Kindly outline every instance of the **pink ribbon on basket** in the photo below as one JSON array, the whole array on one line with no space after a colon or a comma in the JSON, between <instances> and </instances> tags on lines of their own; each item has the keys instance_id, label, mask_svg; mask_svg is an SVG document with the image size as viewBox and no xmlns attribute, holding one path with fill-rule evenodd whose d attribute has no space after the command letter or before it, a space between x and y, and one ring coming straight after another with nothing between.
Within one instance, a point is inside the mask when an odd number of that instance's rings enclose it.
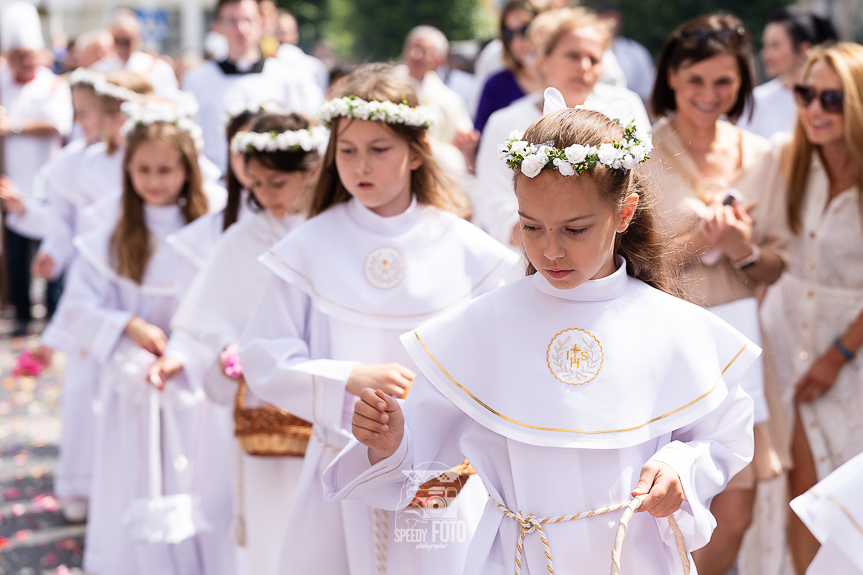
<instances>
[{"instance_id":1,"label":"pink ribbon on basket","mask_svg":"<svg viewBox=\"0 0 863 575\"><path fill-rule=\"evenodd\" d=\"M15 377L26 376L31 376L35 377L40 375L44 368L44 364L28 350L26 350L20 354L12 371L12 375Z\"/></svg>"},{"instance_id":2,"label":"pink ribbon on basket","mask_svg":"<svg viewBox=\"0 0 863 575\"><path fill-rule=\"evenodd\" d=\"M222 360L224 364L224 372L228 377L235 378L241 378L243 374L239 353L235 350L228 351L226 350L220 354Z\"/></svg>"}]
</instances>

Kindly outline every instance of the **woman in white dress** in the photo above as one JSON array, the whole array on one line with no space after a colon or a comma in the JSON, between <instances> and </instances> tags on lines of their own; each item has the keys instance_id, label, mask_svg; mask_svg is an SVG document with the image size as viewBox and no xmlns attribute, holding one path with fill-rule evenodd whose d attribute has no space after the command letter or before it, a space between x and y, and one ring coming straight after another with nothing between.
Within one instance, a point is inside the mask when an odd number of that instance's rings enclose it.
<instances>
[{"instance_id":1,"label":"woman in white dress","mask_svg":"<svg viewBox=\"0 0 863 575\"><path fill-rule=\"evenodd\" d=\"M798 497L835 469L863 450L863 362L857 353L863 342L863 226L861 220L863 177L860 140L863 136L863 100L858 89L863 81L863 47L849 42L813 49L804 68L803 83L796 88L799 118L793 140L783 153L788 175L786 203L790 241L788 270L768 292L761 313L768 343L776 354L776 368L784 398L793 417L792 455L795 467L789 475L791 496ZM798 573L802 575L817 551L818 543L795 516L790 518L789 533L790 552Z\"/></svg>"},{"instance_id":2,"label":"woman in white dress","mask_svg":"<svg viewBox=\"0 0 863 575\"><path fill-rule=\"evenodd\" d=\"M709 510L710 501L753 456L753 401L736 383L761 350L712 314L669 294L677 292L644 176L636 168L650 150L645 132L622 126L596 111L566 109L562 106L533 124L519 141L514 136L503 149L515 179L524 245L533 275L503 287L402 336L403 343L421 371L404 405L372 389L364 389L352 415L355 440L334 460L324 477L328 499L352 499L396 509L408 484L405 474L421 474L432 460L448 465L468 457L491 495L467 556L465 575L607 573L621 509L628 504L647 512L632 518L618 572L661 575L688 573L688 552L706 544L716 524Z\"/></svg>"},{"instance_id":3,"label":"woman in white dress","mask_svg":"<svg viewBox=\"0 0 863 575\"><path fill-rule=\"evenodd\" d=\"M189 494L207 471L196 456L200 430L202 396L181 379L167 386L147 375L147 365L164 352L170 319L195 270L165 245L165 237L208 211L194 141L187 119L176 117L171 121L161 113L155 122L151 113L131 118L124 159L122 208L119 220L75 238L79 256L75 259L59 311L63 324L75 334L76 348L97 362L100 378L93 475L84 563L87 571L99 575L233 573L231 559L219 552L226 545L211 538L208 544L190 533L170 542L156 542L161 534L150 531L148 543L133 536L133 530L149 526L131 520L130 512L151 496ZM158 395L166 440L161 450L161 473L147 456L148 448L156 454L147 406L156 385L163 391Z\"/></svg>"},{"instance_id":4,"label":"woman in white dress","mask_svg":"<svg viewBox=\"0 0 863 575\"><path fill-rule=\"evenodd\" d=\"M837 34L829 20L810 12L804 12L791 8L780 8L768 15L762 38L763 45L760 55L764 64L765 74L773 79L755 88L753 92L753 103L736 124L741 128L766 138L781 132L792 132L796 124L797 113L793 92L794 85L799 79L808 51L814 46L824 42L837 40Z\"/></svg>"},{"instance_id":5,"label":"woman in white dress","mask_svg":"<svg viewBox=\"0 0 863 575\"><path fill-rule=\"evenodd\" d=\"M463 564L466 541L443 549L422 548L399 537L405 527L394 514L354 502L328 503L324 500L320 474L350 438L350 414L360 389L371 386L395 397L404 396L414 376L413 364L397 341L400 334L429 317L498 286L518 266L519 257L456 214L466 212L466 200L448 180L432 157L425 134L431 117L408 84L390 65L363 65L339 84L339 97L325 104L320 117L332 132L311 205L310 218L260 258L272 274L241 339L240 354L247 384L257 397L314 424L283 541L279 573L333 573L359 575L378 573L457 573ZM471 477L459 495L461 519L465 522L465 537L472 533L485 498L480 483Z\"/></svg>"},{"instance_id":6,"label":"woman in white dress","mask_svg":"<svg viewBox=\"0 0 863 575\"><path fill-rule=\"evenodd\" d=\"M657 206L665 220L678 251L676 255L689 301L707 308L737 309L735 320L754 327L753 339L759 336L756 298L765 286L777 280L785 264L781 256L784 244L782 201L772 199L781 179L778 161L769 140L737 128L732 121L739 117L752 95L751 40L739 18L723 14L702 16L682 24L670 35L659 54L652 106L659 120L653 128L655 146L649 173L657 190ZM694 554L701 575L725 575L732 567L753 517L757 482L773 479L790 467L790 455L786 450L778 389L774 380L765 381L766 369L758 365L762 371L747 389L756 401L756 454L752 464L732 479L725 490L714 499L711 508L719 524L709 545ZM781 502L773 507L780 514ZM773 418L769 408L779 412Z\"/></svg>"},{"instance_id":7,"label":"woman in white dress","mask_svg":"<svg viewBox=\"0 0 863 575\"><path fill-rule=\"evenodd\" d=\"M257 113L247 130L236 132L230 154L246 158L242 177L251 193L245 217L221 236L186 294L171 323L173 332L163 359L164 377L177 373L180 366L188 378L197 381L220 411L230 409L230 417L221 417L217 445L233 459L238 446L233 438L234 425L233 410L238 390L237 374L226 375L219 355L235 350L241 334L264 290L269 274L268 269L258 263L258 258L304 220L301 210L317 175L319 156L316 148L327 137L326 130L319 128L311 132L309 121L295 114L283 115ZM239 499L234 514L237 519L237 535L246 548L248 574L276 575L289 510L302 464L302 457L259 457L243 454L238 484L233 486ZM259 143L261 134L286 134L281 138L295 138L274 151ZM247 390L244 403L248 407L260 407L265 404ZM224 219L230 218L226 207ZM308 135L301 145L297 142Z\"/></svg>"}]
</instances>

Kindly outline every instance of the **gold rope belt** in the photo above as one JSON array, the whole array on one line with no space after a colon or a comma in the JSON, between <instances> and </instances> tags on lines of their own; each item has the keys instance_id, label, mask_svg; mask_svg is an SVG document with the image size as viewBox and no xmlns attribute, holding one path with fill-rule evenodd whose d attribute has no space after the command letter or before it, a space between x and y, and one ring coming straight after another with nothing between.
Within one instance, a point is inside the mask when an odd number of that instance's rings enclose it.
<instances>
[{"instance_id":1,"label":"gold rope belt","mask_svg":"<svg viewBox=\"0 0 863 575\"><path fill-rule=\"evenodd\" d=\"M643 495L619 504L563 516L539 518L532 514L524 514L520 511L515 513L497 501L497 506L505 516L517 522L521 529L520 536L516 543L515 575L520 575L524 540L526 534L537 532L543 544L549 574L554 575L553 563L549 543L542 524L556 523L594 516L625 509L620 521L612 552L612 560L611 575L620 575L620 556L629 521L635 511L647 496ZM681 531L673 516L668 516L669 525L675 535L678 552L681 558L684 575L689 575L691 567Z\"/></svg>"}]
</instances>

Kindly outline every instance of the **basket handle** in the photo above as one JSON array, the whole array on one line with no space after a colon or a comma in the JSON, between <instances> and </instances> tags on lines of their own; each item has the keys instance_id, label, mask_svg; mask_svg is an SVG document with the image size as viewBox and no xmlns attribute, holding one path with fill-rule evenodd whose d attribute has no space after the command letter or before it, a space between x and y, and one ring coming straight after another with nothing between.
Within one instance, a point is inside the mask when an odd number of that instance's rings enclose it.
<instances>
[{"instance_id":1,"label":"basket handle","mask_svg":"<svg viewBox=\"0 0 863 575\"><path fill-rule=\"evenodd\" d=\"M612 551L612 558L611 575L620 575L620 559L622 550L623 542L627 533L628 524L634 513L642 504L647 495L636 496L626 507L620 520ZM691 568L682 533L673 515L667 517L670 526L675 536L677 549L681 559L683 568L684 575L689 575Z\"/></svg>"},{"instance_id":2,"label":"basket handle","mask_svg":"<svg viewBox=\"0 0 863 575\"><path fill-rule=\"evenodd\" d=\"M235 405L237 409L244 409L244 400L247 387L244 377L239 378L239 385L238 390L236 396Z\"/></svg>"}]
</instances>

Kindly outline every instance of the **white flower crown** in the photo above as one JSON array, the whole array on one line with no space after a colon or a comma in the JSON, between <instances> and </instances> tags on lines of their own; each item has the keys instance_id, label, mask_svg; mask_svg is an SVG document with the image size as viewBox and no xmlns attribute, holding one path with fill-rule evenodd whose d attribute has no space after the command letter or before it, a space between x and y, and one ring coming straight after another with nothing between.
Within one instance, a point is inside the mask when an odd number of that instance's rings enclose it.
<instances>
[{"instance_id":1,"label":"white flower crown","mask_svg":"<svg viewBox=\"0 0 863 575\"><path fill-rule=\"evenodd\" d=\"M128 89L112 83L103 77L95 80L92 85L97 94L107 96L125 102L138 102L142 97L142 95Z\"/></svg>"},{"instance_id":2,"label":"white flower crown","mask_svg":"<svg viewBox=\"0 0 863 575\"><path fill-rule=\"evenodd\" d=\"M150 125L156 123L165 123L174 125L191 136L198 151L202 151L204 147L203 131L189 116L194 114L196 106L181 106L173 102L151 100L144 102L125 102L121 105L121 109L128 117L122 128L123 137L127 137L136 127Z\"/></svg>"},{"instance_id":3,"label":"white flower crown","mask_svg":"<svg viewBox=\"0 0 863 575\"><path fill-rule=\"evenodd\" d=\"M583 175L587 170L599 167L629 170L649 159L649 153L653 148L650 135L639 130L634 121L623 127L623 140L592 146L575 144L564 149L558 149L546 144L531 144L523 139L523 132L514 130L500 150L500 156L515 173L520 172L531 178L536 177L543 168L556 169L564 176Z\"/></svg>"},{"instance_id":4,"label":"white flower crown","mask_svg":"<svg viewBox=\"0 0 863 575\"><path fill-rule=\"evenodd\" d=\"M68 74L67 78L71 86L72 85L85 85L95 87L100 82L104 81L104 75L100 73L93 71L83 67L79 67Z\"/></svg>"},{"instance_id":5,"label":"white flower crown","mask_svg":"<svg viewBox=\"0 0 863 575\"><path fill-rule=\"evenodd\" d=\"M272 101L266 102L250 101L252 102L240 102L228 107L223 117L223 126L226 127L236 118L247 113L251 115L262 113L285 113L285 109L281 104Z\"/></svg>"},{"instance_id":6,"label":"white flower crown","mask_svg":"<svg viewBox=\"0 0 863 575\"><path fill-rule=\"evenodd\" d=\"M238 132L231 141L230 150L235 154L255 152L300 151L310 152L317 149L329 139L329 133L327 129L321 126L314 126L309 129L303 129L295 131L257 133L253 132Z\"/></svg>"},{"instance_id":7,"label":"white flower crown","mask_svg":"<svg viewBox=\"0 0 863 575\"><path fill-rule=\"evenodd\" d=\"M436 116L432 109L426 106L411 107L403 103L398 104L390 101L372 101L368 102L355 96L349 96L324 102L318 114L318 120L327 127L331 127L334 120L338 118L347 118L371 121L380 121L390 124L398 124L427 129L435 122Z\"/></svg>"}]
</instances>

